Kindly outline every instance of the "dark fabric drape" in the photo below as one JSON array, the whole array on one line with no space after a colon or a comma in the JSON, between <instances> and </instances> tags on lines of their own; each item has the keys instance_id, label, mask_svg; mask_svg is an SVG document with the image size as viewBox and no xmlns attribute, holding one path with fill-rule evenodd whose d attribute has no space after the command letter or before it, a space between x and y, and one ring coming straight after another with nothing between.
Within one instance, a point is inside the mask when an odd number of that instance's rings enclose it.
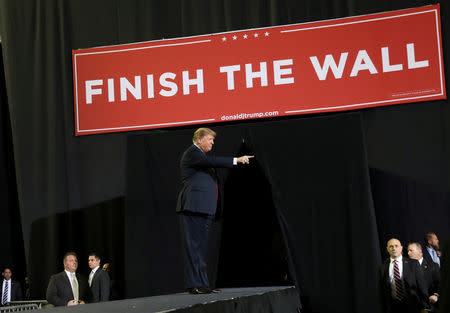
<instances>
[{"instance_id":1,"label":"dark fabric drape","mask_svg":"<svg viewBox=\"0 0 450 313\"><path fill-rule=\"evenodd\" d=\"M374 203L376 210L376 219L378 223L380 246L385 247L388 240L393 237L398 238L403 244L405 251L409 242L418 242L423 244L424 240L424 234L430 232L435 232L441 240L450 237L450 221L449 217L450 199L450 192L438 185L431 185L405 177L403 177L387 172L371 168L370 172ZM387 259L388 255L386 249L383 249L383 254Z\"/></svg>"},{"instance_id":2,"label":"dark fabric drape","mask_svg":"<svg viewBox=\"0 0 450 313\"><path fill-rule=\"evenodd\" d=\"M127 296L132 297L177 292L184 290L183 272L183 265L181 257L181 237L178 218L175 212L177 196L180 187L179 164L183 151L192 144L192 129L177 131L163 131L145 135L130 136L128 140L127 193L127 211L125 223L126 234L125 241L125 254L134 261L126 265L126 276ZM210 238L210 247L208 256L210 268L209 273L211 281L215 281L220 243L221 222L217 220L212 226ZM216 146L218 154L228 151L236 151L239 144L239 128L218 127L220 145ZM219 170L218 175L222 181L226 176L226 171ZM142 241L146 242L145 247L141 246Z\"/></svg>"},{"instance_id":3,"label":"dark fabric drape","mask_svg":"<svg viewBox=\"0 0 450 313\"><path fill-rule=\"evenodd\" d=\"M26 274L25 270L25 260L22 231L22 225L20 221L20 215L17 191L16 186L16 178L14 164L14 156L7 97L3 66L3 61L0 59L0 197L1 201L0 208L0 219L1 223L0 230L0 236L2 243L0 258L0 269L2 272L4 267L11 267L15 279L21 281ZM2 49L0 44L0 53Z\"/></svg>"},{"instance_id":4,"label":"dark fabric drape","mask_svg":"<svg viewBox=\"0 0 450 313\"><path fill-rule=\"evenodd\" d=\"M361 119L359 114L350 114L326 118L285 120L281 122L264 122L254 126L215 127L219 135L216 154L237 155L244 142L248 153L255 153L255 160L272 188L258 191L264 179L248 176L254 173L251 168L240 167L231 170L225 177L225 204L222 224L234 233L239 231L238 240L246 243L245 249L272 245L272 230L258 226L276 224L278 217L286 244L293 277L305 302L305 312L377 312L376 295L376 274L380 259L375 213L372 206ZM193 129L184 131L138 136L129 139L129 166L128 215L127 226L131 228L126 242L130 244L126 251L127 256L139 258L139 265L135 264L127 269L130 288L135 288L146 294L182 289L182 265L179 253L179 231L174 211L176 196L174 181L179 180L178 163L183 150L190 145ZM246 255L235 250L233 255L236 262L223 263L218 276L232 276L235 271L250 284L261 281L249 279L245 272L253 267L258 267L260 276L267 274L258 265L270 260L270 255ZM264 213L256 198L266 199L261 192L272 193L274 204L272 214ZM217 247L220 242L215 237L211 242L213 249L210 267L217 267ZM132 243L137 236L144 236L147 242L145 251ZM222 243L230 240L230 232L224 229ZM233 180L234 170L240 171L240 184ZM228 284L238 284L242 281L222 280ZM143 280L142 275L154 278L154 282ZM240 185L236 188L231 188L230 181ZM243 204L227 200L233 197ZM238 227L244 220L247 224L243 227Z\"/></svg>"},{"instance_id":5,"label":"dark fabric drape","mask_svg":"<svg viewBox=\"0 0 450 313\"><path fill-rule=\"evenodd\" d=\"M272 196L271 185L266 176L257 157L252 159L249 165L236 166L230 171L225 181L224 196L223 228L218 269L217 286L235 287L277 285L293 285L293 281L289 272L287 250L283 239ZM253 155L254 152L249 145L247 128L242 128L242 134L240 138L234 139L241 142L240 149L233 154L237 155Z\"/></svg>"},{"instance_id":6,"label":"dark fabric drape","mask_svg":"<svg viewBox=\"0 0 450 313\"><path fill-rule=\"evenodd\" d=\"M313 119L272 123L269 127L257 125L250 127L250 135L254 150L272 187L272 193L292 264L293 275L304 299L304 304L306 312L378 312L376 293L376 274L380 259L374 209L372 205L363 136L359 114L343 115L331 118Z\"/></svg>"}]
</instances>

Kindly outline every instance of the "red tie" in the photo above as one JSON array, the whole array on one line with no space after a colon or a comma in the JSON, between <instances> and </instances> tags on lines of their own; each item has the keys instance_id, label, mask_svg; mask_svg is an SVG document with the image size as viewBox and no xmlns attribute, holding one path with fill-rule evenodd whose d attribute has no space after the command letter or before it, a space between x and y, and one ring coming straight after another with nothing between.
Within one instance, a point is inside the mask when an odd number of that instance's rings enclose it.
<instances>
[{"instance_id":1,"label":"red tie","mask_svg":"<svg viewBox=\"0 0 450 313\"><path fill-rule=\"evenodd\" d=\"M403 300L405 296L404 295L402 280L401 280L399 268L397 262L399 261L395 260L394 261L394 268L393 266L394 272L395 291L395 294L398 300Z\"/></svg>"}]
</instances>

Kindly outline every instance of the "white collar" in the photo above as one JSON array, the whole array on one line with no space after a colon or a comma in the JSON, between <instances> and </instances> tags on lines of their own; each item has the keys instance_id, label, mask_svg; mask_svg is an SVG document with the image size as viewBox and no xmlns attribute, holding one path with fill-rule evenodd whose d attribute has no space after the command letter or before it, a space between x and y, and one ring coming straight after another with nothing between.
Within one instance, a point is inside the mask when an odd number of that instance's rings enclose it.
<instances>
[{"instance_id":1,"label":"white collar","mask_svg":"<svg viewBox=\"0 0 450 313\"><path fill-rule=\"evenodd\" d=\"M202 149L195 143L192 144L197 147L202 153L204 153Z\"/></svg>"},{"instance_id":2,"label":"white collar","mask_svg":"<svg viewBox=\"0 0 450 313\"><path fill-rule=\"evenodd\" d=\"M390 260L391 264L394 260L397 260L400 264L402 261L402 255L400 255L397 259L393 259L391 256Z\"/></svg>"},{"instance_id":3,"label":"white collar","mask_svg":"<svg viewBox=\"0 0 450 313\"><path fill-rule=\"evenodd\" d=\"M95 267L97 268L92 269L93 274L94 273L98 270L100 266Z\"/></svg>"},{"instance_id":4,"label":"white collar","mask_svg":"<svg viewBox=\"0 0 450 313\"><path fill-rule=\"evenodd\" d=\"M72 273L72 272L70 272L66 270L64 270L68 276L69 277L71 277ZM76 272L73 272L74 275L76 276Z\"/></svg>"}]
</instances>

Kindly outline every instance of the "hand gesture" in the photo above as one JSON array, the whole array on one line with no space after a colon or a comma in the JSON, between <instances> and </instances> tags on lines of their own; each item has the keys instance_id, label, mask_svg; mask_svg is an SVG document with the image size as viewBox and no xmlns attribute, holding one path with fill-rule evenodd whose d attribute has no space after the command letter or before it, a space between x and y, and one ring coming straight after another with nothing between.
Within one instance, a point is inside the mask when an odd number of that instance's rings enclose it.
<instances>
[{"instance_id":1,"label":"hand gesture","mask_svg":"<svg viewBox=\"0 0 450 313\"><path fill-rule=\"evenodd\" d=\"M242 156L237 158L237 163L244 164L249 164L250 160L250 159L254 157L254 155L250 156L246 155Z\"/></svg>"}]
</instances>

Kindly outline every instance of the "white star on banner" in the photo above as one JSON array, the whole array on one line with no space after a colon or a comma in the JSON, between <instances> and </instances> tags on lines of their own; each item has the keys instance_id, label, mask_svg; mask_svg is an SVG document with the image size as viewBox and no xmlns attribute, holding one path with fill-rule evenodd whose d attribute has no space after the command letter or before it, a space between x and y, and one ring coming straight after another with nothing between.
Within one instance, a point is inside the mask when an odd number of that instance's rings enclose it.
<instances>
[{"instance_id":1,"label":"white star on banner","mask_svg":"<svg viewBox=\"0 0 450 313\"><path fill-rule=\"evenodd\" d=\"M237 38L237 36L235 34L232 38L234 39L232 40L236 40Z\"/></svg>"},{"instance_id":2,"label":"white star on banner","mask_svg":"<svg viewBox=\"0 0 450 313\"><path fill-rule=\"evenodd\" d=\"M228 39L226 37L222 37L222 41L226 41Z\"/></svg>"},{"instance_id":3,"label":"white star on banner","mask_svg":"<svg viewBox=\"0 0 450 313\"><path fill-rule=\"evenodd\" d=\"M256 34L255 32L254 37L257 38L258 36L257 32Z\"/></svg>"},{"instance_id":4,"label":"white star on banner","mask_svg":"<svg viewBox=\"0 0 450 313\"><path fill-rule=\"evenodd\" d=\"M265 36L269 36L269 32L265 32L264 36L265 34Z\"/></svg>"},{"instance_id":5,"label":"white star on banner","mask_svg":"<svg viewBox=\"0 0 450 313\"><path fill-rule=\"evenodd\" d=\"M246 34L244 34L243 37L245 39L247 39L248 35Z\"/></svg>"}]
</instances>

